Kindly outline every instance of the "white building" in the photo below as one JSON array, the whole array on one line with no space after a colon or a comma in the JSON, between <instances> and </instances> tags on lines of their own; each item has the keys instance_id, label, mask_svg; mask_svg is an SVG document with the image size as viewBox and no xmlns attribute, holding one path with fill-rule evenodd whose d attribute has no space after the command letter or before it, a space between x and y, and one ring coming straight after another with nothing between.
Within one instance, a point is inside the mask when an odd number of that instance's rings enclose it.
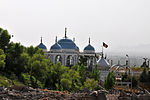
<instances>
[{"instance_id":1,"label":"white building","mask_svg":"<svg viewBox=\"0 0 150 100\"><path fill-rule=\"evenodd\" d=\"M56 36L55 44L50 47L50 50L47 50L46 46L42 43L42 37L41 39L41 43L37 46L42 49L46 52L46 54L47 58L51 59L51 60L54 64L58 62L58 61L62 63L65 66L72 66L79 63L80 62L80 58L85 58L87 67L96 65L99 58L101 54L100 52L95 52L95 48L91 45L90 41L90 37L89 40L89 42L87 46L86 45L83 51L84 52L80 52L80 51L79 47L75 44L74 40L69 39L66 34L67 30L65 27L65 37L57 41L57 37ZM103 66L102 63L103 64L105 64L104 67L108 67L106 65L105 63L108 63L106 62L101 61L102 64L100 64L99 62L98 65Z\"/></svg>"}]
</instances>

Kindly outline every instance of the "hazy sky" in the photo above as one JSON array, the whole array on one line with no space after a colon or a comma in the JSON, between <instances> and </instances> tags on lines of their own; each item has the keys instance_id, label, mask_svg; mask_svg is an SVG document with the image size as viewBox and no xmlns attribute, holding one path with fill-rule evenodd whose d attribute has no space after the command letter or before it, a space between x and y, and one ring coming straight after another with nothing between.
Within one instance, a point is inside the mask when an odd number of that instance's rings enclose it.
<instances>
[{"instance_id":1,"label":"hazy sky","mask_svg":"<svg viewBox=\"0 0 150 100\"><path fill-rule=\"evenodd\" d=\"M131 52L133 53L137 52L150 53L150 0L0 0L0 27L9 31L9 33L15 36L11 40L15 42L19 42L27 47L31 45L36 46L40 43L40 38L42 35L44 44L46 45L48 49L55 43L55 38L57 35L58 39L64 38L64 28L67 27L68 29L67 35L71 40L75 36L76 43L79 47L81 52L88 43L88 38L91 37L91 44L95 47L96 51L101 52L101 46L103 41L109 45L109 48L105 49L105 52L120 52L127 53Z\"/></svg>"}]
</instances>

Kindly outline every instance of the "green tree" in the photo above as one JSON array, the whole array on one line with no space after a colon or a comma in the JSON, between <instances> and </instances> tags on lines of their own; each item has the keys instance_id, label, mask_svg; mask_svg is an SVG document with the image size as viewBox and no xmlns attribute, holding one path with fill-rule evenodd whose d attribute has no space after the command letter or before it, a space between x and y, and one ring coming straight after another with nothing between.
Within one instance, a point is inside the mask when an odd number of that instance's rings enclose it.
<instances>
[{"instance_id":1,"label":"green tree","mask_svg":"<svg viewBox=\"0 0 150 100\"><path fill-rule=\"evenodd\" d=\"M82 63L85 67L87 64L87 57L80 56L79 61L79 63L77 64L82 65Z\"/></svg>"},{"instance_id":2,"label":"green tree","mask_svg":"<svg viewBox=\"0 0 150 100\"><path fill-rule=\"evenodd\" d=\"M61 75L61 89L71 91L75 91L79 90L81 86L80 77L79 73L76 71L72 69L69 69L66 71ZM69 87L64 87L64 85L62 83L64 80L69 83L68 84L67 86Z\"/></svg>"},{"instance_id":3,"label":"green tree","mask_svg":"<svg viewBox=\"0 0 150 100\"><path fill-rule=\"evenodd\" d=\"M93 69L92 67L92 72L90 72L90 77L96 80L97 81L101 80L100 79L100 71L97 67L97 64Z\"/></svg>"},{"instance_id":4,"label":"green tree","mask_svg":"<svg viewBox=\"0 0 150 100\"><path fill-rule=\"evenodd\" d=\"M11 36L9 34L7 30L2 30L4 29L0 28L0 49L3 49L5 52L5 50L7 47L10 41Z\"/></svg>"},{"instance_id":5,"label":"green tree","mask_svg":"<svg viewBox=\"0 0 150 100\"><path fill-rule=\"evenodd\" d=\"M132 87L136 87L138 83L137 79L135 79L137 78L133 76L132 79Z\"/></svg>"},{"instance_id":6,"label":"green tree","mask_svg":"<svg viewBox=\"0 0 150 100\"><path fill-rule=\"evenodd\" d=\"M68 90L68 92L71 88L71 84L72 84L71 80L70 80L66 78L61 78L60 85L61 83L61 90Z\"/></svg>"},{"instance_id":7,"label":"green tree","mask_svg":"<svg viewBox=\"0 0 150 100\"><path fill-rule=\"evenodd\" d=\"M21 71L19 70L22 62L18 62L20 61L20 57L21 55L24 51L24 46L23 46L19 43L10 43L6 54L7 58L6 56L6 65L5 70L8 72L14 72L18 77L20 75Z\"/></svg>"},{"instance_id":8,"label":"green tree","mask_svg":"<svg viewBox=\"0 0 150 100\"><path fill-rule=\"evenodd\" d=\"M44 55L44 51L41 49L37 47L36 47L31 46L27 48L27 54L28 52L29 56L33 57L32 56L36 53L43 55Z\"/></svg>"},{"instance_id":9,"label":"green tree","mask_svg":"<svg viewBox=\"0 0 150 100\"><path fill-rule=\"evenodd\" d=\"M43 55L39 54L34 54L32 58L30 59L28 69L27 67L28 71L29 72L31 77L34 76L36 80L35 83L35 87L39 87L39 83L41 87L41 84L43 84L43 87L46 81L47 76L49 71L49 68L47 67L49 67L51 63L50 60L46 59L47 58Z\"/></svg>"},{"instance_id":10,"label":"green tree","mask_svg":"<svg viewBox=\"0 0 150 100\"><path fill-rule=\"evenodd\" d=\"M144 67L143 71L140 76L139 80L141 81L139 82L147 82L147 77L146 68Z\"/></svg>"},{"instance_id":11,"label":"green tree","mask_svg":"<svg viewBox=\"0 0 150 100\"><path fill-rule=\"evenodd\" d=\"M98 83L98 82L93 79L86 79L85 83L84 81L84 86L82 87L87 88L90 90L92 90L96 88Z\"/></svg>"},{"instance_id":12,"label":"green tree","mask_svg":"<svg viewBox=\"0 0 150 100\"><path fill-rule=\"evenodd\" d=\"M50 89L57 90L61 90L61 85L60 87L61 82L60 84L62 74L66 72L68 72L69 68L64 66L62 66L60 62L58 62L52 66L50 66L50 70L47 81L48 82L46 83L50 85L47 85Z\"/></svg>"},{"instance_id":13,"label":"green tree","mask_svg":"<svg viewBox=\"0 0 150 100\"><path fill-rule=\"evenodd\" d=\"M20 65L20 68L19 66L18 71L22 72L21 73L25 72L29 72L27 70L29 64L29 60L32 58L27 54L29 53L25 53L25 52L21 54L20 57L19 61Z\"/></svg>"},{"instance_id":14,"label":"green tree","mask_svg":"<svg viewBox=\"0 0 150 100\"><path fill-rule=\"evenodd\" d=\"M147 79L150 84L150 71L148 71L147 78Z\"/></svg>"},{"instance_id":15,"label":"green tree","mask_svg":"<svg viewBox=\"0 0 150 100\"><path fill-rule=\"evenodd\" d=\"M109 72L108 76L107 77L106 79L105 77L104 84L104 88L107 90L109 90L113 88L116 82L115 76L113 72Z\"/></svg>"},{"instance_id":16,"label":"green tree","mask_svg":"<svg viewBox=\"0 0 150 100\"><path fill-rule=\"evenodd\" d=\"M0 70L4 69L5 65L5 60L6 56L3 51L4 50L0 49Z\"/></svg>"},{"instance_id":17,"label":"green tree","mask_svg":"<svg viewBox=\"0 0 150 100\"><path fill-rule=\"evenodd\" d=\"M32 83L31 82L30 76L31 77L28 73L22 73L21 76L21 80L25 85L30 86L31 86Z\"/></svg>"},{"instance_id":18,"label":"green tree","mask_svg":"<svg viewBox=\"0 0 150 100\"><path fill-rule=\"evenodd\" d=\"M83 85L86 80L86 68L82 63L81 66L78 66L77 70L81 78L80 79L80 80L82 84Z\"/></svg>"}]
</instances>

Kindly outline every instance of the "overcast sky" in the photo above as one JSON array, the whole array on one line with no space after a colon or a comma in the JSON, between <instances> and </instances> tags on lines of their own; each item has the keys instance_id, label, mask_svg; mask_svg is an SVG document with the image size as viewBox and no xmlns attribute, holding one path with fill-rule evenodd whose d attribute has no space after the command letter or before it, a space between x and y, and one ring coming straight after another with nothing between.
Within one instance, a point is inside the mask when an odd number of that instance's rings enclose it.
<instances>
[{"instance_id":1,"label":"overcast sky","mask_svg":"<svg viewBox=\"0 0 150 100\"><path fill-rule=\"evenodd\" d=\"M15 35L11 40L15 42L19 42L27 47L31 45L36 46L40 43L40 37L43 36L43 43L47 46L48 50L55 42L55 38L57 35L58 39L64 38L64 28L66 27L68 28L67 35L71 40L75 36L75 42L82 52L85 46L88 45L88 38L91 37L91 43L95 48L97 52L101 52L101 46L103 41L109 45L109 48L105 49L105 52L121 52L125 54L130 52L135 53L143 52L149 54L150 50L150 0L0 0L0 27L9 31L9 33Z\"/></svg>"}]
</instances>

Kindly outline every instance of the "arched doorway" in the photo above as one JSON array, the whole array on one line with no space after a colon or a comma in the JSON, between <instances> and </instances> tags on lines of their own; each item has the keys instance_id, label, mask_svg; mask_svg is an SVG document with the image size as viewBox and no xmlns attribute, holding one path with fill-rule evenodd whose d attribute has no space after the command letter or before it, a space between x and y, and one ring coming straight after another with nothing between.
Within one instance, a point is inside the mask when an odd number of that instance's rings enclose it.
<instances>
[{"instance_id":1,"label":"arched doorway","mask_svg":"<svg viewBox=\"0 0 150 100\"><path fill-rule=\"evenodd\" d=\"M66 66L69 66L70 67L74 65L74 60L73 56L69 55L67 58L66 62Z\"/></svg>"},{"instance_id":2,"label":"arched doorway","mask_svg":"<svg viewBox=\"0 0 150 100\"><path fill-rule=\"evenodd\" d=\"M62 63L62 59L61 55L57 55L55 58L55 64L58 62Z\"/></svg>"}]
</instances>

